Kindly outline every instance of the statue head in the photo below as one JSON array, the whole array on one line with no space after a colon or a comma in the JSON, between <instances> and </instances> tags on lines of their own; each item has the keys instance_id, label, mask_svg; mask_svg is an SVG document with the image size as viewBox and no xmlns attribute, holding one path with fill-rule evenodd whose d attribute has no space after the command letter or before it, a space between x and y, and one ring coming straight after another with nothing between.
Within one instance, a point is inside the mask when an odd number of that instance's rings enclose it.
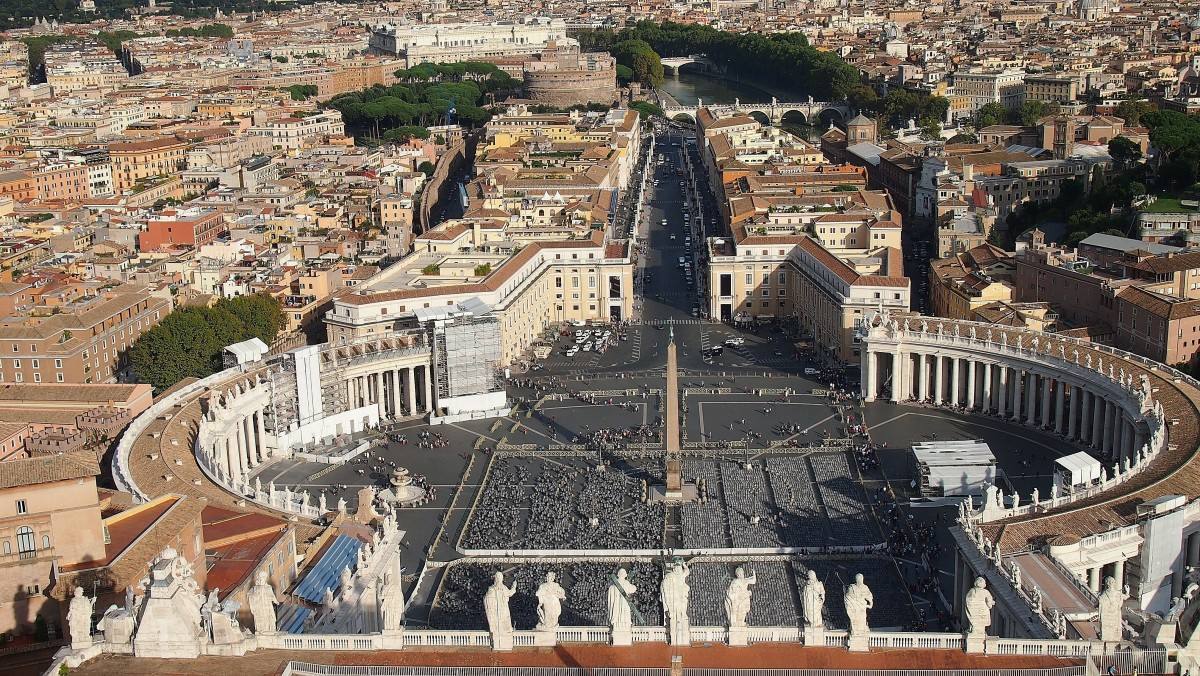
<instances>
[{"instance_id":1,"label":"statue head","mask_svg":"<svg viewBox=\"0 0 1200 676\"><path fill-rule=\"evenodd\" d=\"M810 568L807 573L807 580L812 583L817 581L817 575L815 571Z\"/></svg>"},{"instance_id":2,"label":"statue head","mask_svg":"<svg viewBox=\"0 0 1200 676\"><path fill-rule=\"evenodd\" d=\"M1103 583L1104 591L1107 592L1117 589L1117 583L1115 577L1111 576L1106 576Z\"/></svg>"},{"instance_id":3,"label":"statue head","mask_svg":"<svg viewBox=\"0 0 1200 676\"><path fill-rule=\"evenodd\" d=\"M496 584L502 584L504 579L504 574L498 571L494 574L493 579Z\"/></svg>"},{"instance_id":4,"label":"statue head","mask_svg":"<svg viewBox=\"0 0 1200 676\"><path fill-rule=\"evenodd\" d=\"M624 580L628 577L628 572L623 567L617 571L617 578L620 580Z\"/></svg>"},{"instance_id":5,"label":"statue head","mask_svg":"<svg viewBox=\"0 0 1200 676\"><path fill-rule=\"evenodd\" d=\"M76 585L74 592L74 598L82 598L84 595L84 591L82 587Z\"/></svg>"},{"instance_id":6,"label":"statue head","mask_svg":"<svg viewBox=\"0 0 1200 676\"><path fill-rule=\"evenodd\" d=\"M556 580L556 575L553 571L547 573L545 578L547 582L555 582Z\"/></svg>"},{"instance_id":7,"label":"statue head","mask_svg":"<svg viewBox=\"0 0 1200 676\"><path fill-rule=\"evenodd\" d=\"M735 570L735 578L740 579L745 578L745 571L742 566L738 566Z\"/></svg>"},{"instance_id":8,"label":"statue head","mask_svg":"<svg viewBox=\"0 0 1200 676\"><path fill-rule=\"evenodd\" d=\"M855 584L861 585L864 584L864 579L863 574L859 573L858 572L855 576Z\"/></svg>"},{"instance_id":9,"label":"statue head","mask_svg":"<svg viewBox=\"0 0 1200 676\"><path fill-rule=\"evenodd\" d=\"M255 585L264 585L268 583L268 575L266 571L260 570L255 574Z\"/></svg>"},{"instance_id":10,"label":"statue head","mask_svg":"<svg viewBox=\"0 0 1200 676\"><path fill-rule=\"evenodd\" d=\"M974 588L979 589L984 589L986 586L986 580L982 577L977 577L974 582Z\"/></svg>"}]
</instances>

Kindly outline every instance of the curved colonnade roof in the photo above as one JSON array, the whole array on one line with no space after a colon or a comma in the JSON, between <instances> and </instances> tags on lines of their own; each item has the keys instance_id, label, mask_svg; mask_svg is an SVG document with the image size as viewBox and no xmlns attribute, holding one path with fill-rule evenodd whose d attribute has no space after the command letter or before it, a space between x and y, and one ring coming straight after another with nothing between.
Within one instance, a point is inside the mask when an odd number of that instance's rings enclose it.
<instances>
[{"instance_id":1,"label":"curved colonnade roof","mask_svg":"<svg viewBox=\"0 0 1200 676\"><path fill-rule=\"evenodd\" d=\"M1152 369L1144 363L1073 341L1065 341L1050 334L942 318L909 318L909 332L914 332L913 323L924 322L933 333L941 323L948 335L954 325L959 325L960 335L965 337L967 328L974 326L980 339L986 335L979 331L990 331L997 344L1004 334L1007 346L1017 345L1018 336L1027 344L1031 337L1039 338L1038 354L1056 361L1060 343L1065 343L1067 355L1073 355L1078 349L1081 362L1089 352L1093 359L1102 358L1106 364L1117 359L1117 370L1123 369L1138 382L1143 374L1150 380L1154 400L1160 402L1169 422L1167 447L1153 458L1149 467L1114 488L1060 507L1033 515L1014 516L980 525L985 536L999 545L1003 553L1043 545L1059 537L1082 538L1135 523L1137 505L1167 495L1182 495L1191 500L1200 495L1200 463L1196 459L1200 443L1200 389L1185 380L1176 381L1173 372L1164 365Z\"/></svg>"}]
</instances>

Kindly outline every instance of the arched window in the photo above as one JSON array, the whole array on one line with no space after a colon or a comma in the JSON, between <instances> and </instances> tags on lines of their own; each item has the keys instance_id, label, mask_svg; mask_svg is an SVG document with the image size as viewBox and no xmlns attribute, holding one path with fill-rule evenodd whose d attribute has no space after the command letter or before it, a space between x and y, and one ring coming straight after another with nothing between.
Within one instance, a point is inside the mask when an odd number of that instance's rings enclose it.
<instances>
[{"instance_id":1,"label":"arched window","mask_svg":"<svg viewBox=\"0 0 1200 676\"><path fill-rule=\"evenodd\" d=\"M36 549L34 532L32 528L27 526L21 526L16 531L18 553L20 558L34 558Z\"/></svg>"},{"instance_id":2,"label":"arched window","mask_svg":"<svg viewBox=\"0 0 1200 676\"><path fill-rule=\"evenodd\" d=\"M42 549L49 549L51 545L49 535L42 535Z\"/></svg>"},{"instance_id":3,"label":"arched window","mask_svg":"<svg viewBox=\"0 0 1200 676\"><path fill-rule=\"evenodd\" d=\"M11 545L8 540L4 540L2 544L2 553L7 556L11 554Z\"/></svg>"}]
</instances>

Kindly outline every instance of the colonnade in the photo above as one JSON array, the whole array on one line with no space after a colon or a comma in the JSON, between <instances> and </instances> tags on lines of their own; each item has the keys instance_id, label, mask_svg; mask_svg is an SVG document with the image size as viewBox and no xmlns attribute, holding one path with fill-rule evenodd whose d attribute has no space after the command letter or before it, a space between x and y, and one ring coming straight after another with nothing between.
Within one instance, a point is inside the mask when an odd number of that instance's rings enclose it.
<instances>
[{"instance_id":1,"label":"colonnade","mask_svg":"<svg viewBox=\"0 0 1200 676\"><path fill-rule=\"evenodd\" d=\"M900 349L865 350L863 369L863 397L870 402L886 392L894 402L917 401L991 415L1051 431L1096 450L1117 462L1123 460L1131 464L1148 438L1148 430L1139 417L1126 410L1127 394L1066 373L1067 369L1029 364L1006 364L989 355L961 356L945 350L910 348Z\"/></svg>"},{"instance_id":2,"label":"colonnade","mask_svg":"<svg viewBox=\"0 0 1200 676\"><path fill-rule=\"evenodd\" d=\"M348 409L358 408L374 404L378 406L380 417L400 417L430 413L435 409L435 400L430 368L427 363L414 366L382 370L350 376L346 380Z\"/></svg>"}]
</instances>

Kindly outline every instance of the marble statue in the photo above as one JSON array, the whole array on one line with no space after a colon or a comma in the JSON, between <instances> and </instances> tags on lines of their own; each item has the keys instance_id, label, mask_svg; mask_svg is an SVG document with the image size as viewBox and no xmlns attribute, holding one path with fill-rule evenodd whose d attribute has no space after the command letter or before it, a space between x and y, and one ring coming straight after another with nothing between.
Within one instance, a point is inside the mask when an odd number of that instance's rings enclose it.
<instances>
[{"instance_id":1,"label":"marble statue","mask_svg":"<svg viewBox=\"0 0 1200 676\"><path fill-rule=\"evenodd\" d=\"M725 596L725 609L729 627L746 627L747 617L750 610L752 593L749 587L757 583L756 576L753 572L747 577L744 567L736 567L734 578L730 583Z\"/></svg>"},{"instance_id":2,"label":"marble statue","mask_svg":"<svg viewBox=\"0 0 1200 676\"><path fill-rule=\"evenodd\" d=\"M86 597L82 587L76 586L68 608L67 619L71 642L71 647L76 650L90 647L92 643L91 628L91 623L95 599Z\"/></svg>"},{"instance_id":3,"label":"marble statue","mask_svg":"<svg viewBox=\"0 0 1200 676\"><path fill-rule=\"evenodd\" d=\"M1032 491L1031 498L1031 502L1034 507L1037 507L1040 503L1040 494L1039 490L1036 486Z\"/></svg>"},{"instance_id":4,"label":"marble statue","mask_svg":"<svg viewBox=\"0 0 1200 676\"><path fill-rule=\"evenodd\" d=\"M690 644L690 626L688 613L689 587L687 579L691 571L685 562L679 562L669 566L663 577L660 589L660 597L672 645Z\"/></svg>"},{"instance_id":5,"label":"marble statue","mask_svg":"<svg viewBox=\"0 0 1200 676\"><path fill-rule=\"evenodd\" d=\"M542 631L554 631L559 625L559 619L561 612L562 601L567 597L561 585L557 583L555 572L547 572L544 582L538 587L535 593L538 603L537 612L538 622L535 628Z\"/></svg>"},{"instance_id":6,"label":"marble statue","mask_svg":"<svg viewBox=\"0 0 1200 676\"><path fill-rule=\"evenodd\" d=\"M618 570L607 591L607 606L610 626L614 632L621 631L629 633L632 629L632 595L637 592L637 587L628 581L628 572L623 568Z\"/></svg>"},{"instance_id":7,"label":"marble statue","mask_svg":"<svg viewBox=\"0 0 1200 676\"><path fill-rule=\"evenodd\" d=\"M352 586L352 576L351 571L348 565L345 565L340 574L340 590L342 594L348 594Z\"/></svg>"},{"instance_id":8,"label":"marble statue","mask_svg":"<svg viewBox=\"0 0 1200 676\"><path fill-rule=\"evenodd\" d=\"M383 575L378 592L378 604L380 615L380 629L384 632L393 632L398 631L402 628L405 603L399 577L395 572L389 570Z\"/></svg>"},{"instance_id":9,"label":"marble statue","mask_svg":"<svg viewBox=\"0 0 1200 676\"><path fill-rule=\"evenodd\" d=\"M511 599L516 593L515 585L511 587L504 585L504 576L502 572L496 572L493 577L493 585L484 593L484 609L488 626L493 642L493 649L500 650L511 649L513 637L513 628L509 604Z\"/></svg>"},{"instance_id":10,"label":"marble statue","mask_svg":"<svg viewBox=\"0 0 1200 676\"><path fill-rule=\"evenodd\" d=\"M1059 496L1059 491L1057 483L1052 483L1050 490L1050 499L1052 502L1057 500Z\"/></svg>"},{"instance_id":11,"label":"marble statue","mask_svg":"<svg viewBox=\"0 0 1200 676\"><path fill-rule=\"evenodd\" d=\"M319 493L318 504L319 511L323 516L327 511L327 500L326 495L323 491Z\"/></svg>"},{"instance_id":12,"label":"marble statue","mask_svg":"<svg viewBox=\"0 0 1200 676\"><path fill-rule=\"evenodd\" d=\"M341 514L345 514L347 510L347 503L345 499L340 496L337 505L337 511Z\"/></svg>"},{"instance_id":13,"label":"marble statue","mask_svg":"<svg viewBox=\"0 0 1200 676\"><path fill-rule=\"evenodd\" d=\"M1122 609L1125 598L1124 594L1117 584L1116 579L1109 575L1104 581L1103 590L1098 598L1099 629L1100 640L1107 642L1113 642L1120 641L1122 637Z\"/></svg>"},{"instance_id":14,"label":"marble statue","mask_svg":"<svg viewBox=\"0 0 1200 676\"><path fill-rule=\"evenodd\" d=\"M267 571L260 570L256 572L254 584L249 591L247 598L254 623L255 634L265 634L277 632L275 607L278 603L274 590L269 581Z\"/></svg>"},{"instance_id":15,"label":"marble statue","mask_svg":"<svg viewBox=\"0 0 1200 676\"><path fill-rule=\"evenodd\" d=\"M1012 503L1011 508L1015 511L1019 509L1020 503L1020 497L1018 492L1014 491L1012 495Z\"/></svg>"},{"instance_id":16,"label":"marble statue","mask_svg":"<svg viewBox=\"0 0 1200 676\"><path fill-rule=\"evenodd\" d=\"M850 626L849 632L851 636L860 636L864 637L869 634L868 612L873 606L874 601L872 592L864 582L863 574L855 574L855 582L846 588L844 599L844 603Z\"/></svg>"},{"instance_id":17,"label":"marble statue","mask_svg":"<svg viewBox=\"0 0 1200 676\"><path fill-rule=\"evenodd\" d=\"M807 574L807 579L802 592L802 599L805 627L824 628L823 609L826 593L823 583L819 580L815 571L810 569Z\"/></svg>"},{"instance_id":18,"label":"marble statue","mask_svg":"<svg viewBox=\"0 0 1200 676\"><path fill-rule=\"evenodd\" d=\"M983 577L977 577L972 588L967 593L965 597L964 608L967 624L967 636L980 637L986 635L986 630L991 625L992 610L995 605L994 599L990 591L986 589L986 583Z\"/></svg>"}]
</instances>

